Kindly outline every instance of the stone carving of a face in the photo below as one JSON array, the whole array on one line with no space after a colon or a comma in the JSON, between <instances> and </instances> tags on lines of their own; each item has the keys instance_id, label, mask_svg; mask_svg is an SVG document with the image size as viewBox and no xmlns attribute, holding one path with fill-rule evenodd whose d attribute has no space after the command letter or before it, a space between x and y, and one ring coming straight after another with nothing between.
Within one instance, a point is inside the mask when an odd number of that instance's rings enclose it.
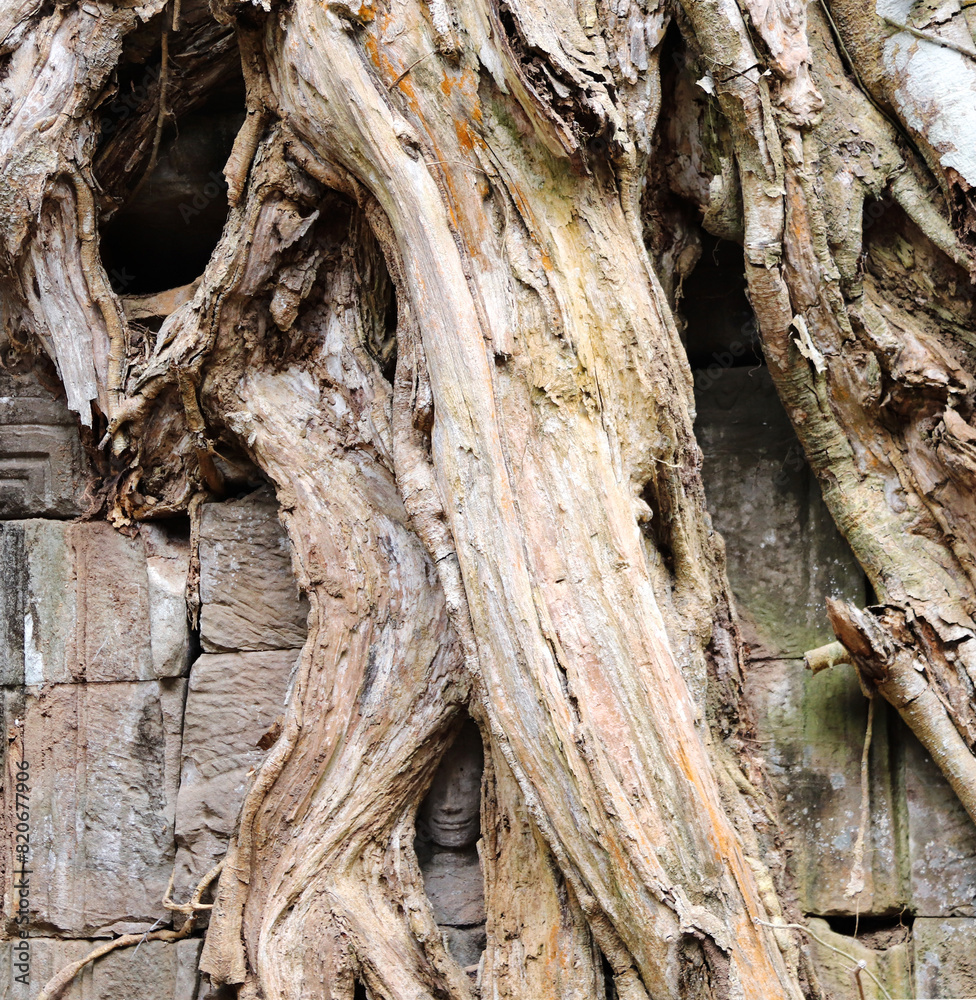
<instances>
[{"instance_id":1,"label":"stone carving of a face","mask_svg":"<svg viewBox=\"0 0 976 1000\"><path fill-rule=\"evenodd\" d=\"M470 720L465 725L439 765L429 792L421 806L418 819L433 843L443 848L456 850L472 847L480 835L480 813L481 781L484 763L482 742L476 725Z\"/></svg>"}]
</instances>

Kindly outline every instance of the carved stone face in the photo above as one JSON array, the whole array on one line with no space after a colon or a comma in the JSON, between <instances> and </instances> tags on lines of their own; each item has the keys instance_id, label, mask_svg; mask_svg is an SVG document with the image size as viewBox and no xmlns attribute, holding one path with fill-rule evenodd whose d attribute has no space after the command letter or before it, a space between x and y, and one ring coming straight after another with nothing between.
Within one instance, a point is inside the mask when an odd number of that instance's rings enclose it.
<instances>
[{"instance_id":1,"label":"carved stone face","mask_svg":"<svg viewBox=\"0 0 976 1000\"><path fill-rule=\"evenodd\" d=\"M467 722L439 766L430 789L421 807L418 819L427 831L432 842L444 848L459 849L472 846L478 839L480 832L480 795L483 766L483 747L477 727L473 722Z\"/></svg>"}]
</instances>

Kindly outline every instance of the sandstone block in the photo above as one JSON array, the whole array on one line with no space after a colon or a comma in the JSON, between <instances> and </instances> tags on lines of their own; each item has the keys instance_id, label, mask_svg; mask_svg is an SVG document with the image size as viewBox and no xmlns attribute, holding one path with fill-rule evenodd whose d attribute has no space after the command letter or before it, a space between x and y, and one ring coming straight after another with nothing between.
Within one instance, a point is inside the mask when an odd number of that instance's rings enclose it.
<instances>
[{"instance_id":1,"label":"sandstone block","mask_svg":"<svg viewBox=\"0 0 976 1000\"><path fill-rule=\"evenodd\" d=\"M202 984L197 969L202 941L191 938L174 943L150 941L111 953L85 968L63 995L65 1000L201 1000L208 991ZM65 965L83 958L99 941L31 938L28 984L16 979L22 975L13 942L0 942L0 995L11 1000L33 1000L49 979Z\"/></svg>"},{"instance_id":2,"label":"sandstone block","mask_svg":"<svg viewBox=\"0 0 976 1000\"><path fill-rule=\"evenodd\" d=\"M206 652L218 652L236 650L248 651L302 647L307 633L308 603L299 593L292 569L289 540L277 516L277 505L269 490L263 489L243 499L204 505L200 534L201 641Z\"/></svg>"},{"instance_id":3,"label":"sandstone block","mask_svg":"<svg viewBox=\"0 0 976 1000\"><path fill-rule=\"evenodd\" d=\"M161 523L140 525L139 534L145 550L149 611L149 631L153 672L156 677L180 676L188 671L190 660L189 627L186 600L186 587L190 561L189 532L182 530L181 524Z\"/></svg>"},{"instance_id":4,"label":"sandstone block","mask_svg":"<svg viewBox=\"0 0 976 1000\"><path fill-rule=\"evenodd\" d=\"M730 368L719 371L714 379L698 380L696 434L704 454L703 475L709 511L727 546L728 573L754 656L790 659L835 638L825 615L825 597L834 595L864 604L865 588L862 571L834 525L766 369Z\"/></svg>"},{"instance_id":5,"label":"sandstone block","mask_svg":"<svg viewBox=\"0 0 976 1000\"><path fill-rule=\"evenodd\" d=\"M882 944L870 941L871 935L866 936L871 946L853 937L833 932L825 920L810 919L807 924L820 939L838 950L833 951L811 938L809 942L812 956L820 982L829 998L856 998L863 996L865 1000L884 1000L884 994L875 981L862 971L860 975L860 992L854 974L858 962L863 961L866 967L882 985L890 997L907 997L912 995L911 956L908 928L885 935L903 939ZM839 954L839 950L854 958L853 962Z\"/></svg>"},{"instance_id":6,"label":"sandstone block","mask_svg":"<svg viewBox=\"0 0 976 1000\"><path fill-rule=\"evenodd\" d=\"M3 730L18 734L8 759L8 779L14 759L30 763L30 916L32 929L76 936L142 930L161 917L167 924L171 918L161 904L175 855L174 828L185 679L142 682L56 685L40 688L5 688ZM4 808L2 852L6 872L14 869L13 801L9 796ZM2 907L8 928L20 901L7 885Z\"/></svg>"},{"instance_id":7,"label":"sandstone block","mask_svg":"<svg viewBox=\"0 0 976 1000\"><path fill-rule=\"evenodd\" d=\"M913 929L915 988L914 996L920 998L963 998L976 997L976 918L916 918Z\"/></svg>"},{"instance_id":8,"label":"sandstone block","mask_svg":"<svg viewBox=\"0 0 976 1000\"><path fill-rule=\"evenodd\" d=\"M160 526L144 526L136 538L127 538L105 523L66 523L47 519L0 523L0 559L5 583L0 601L0 681L7 685L102 681L143 680L185 673L190 640L183 593L189 562L189 541L177 530Z\"/></svg>"},{"instance_id":9,"label":"sandstone block","mask_svg":"<svg viewBox=\"0 0 976 1000\"><path fill-rule=\"evenodd\" d=\"M64 403L42 385L33 371L14 373L0 369L0 518L37 517L73 517L83 512L85 504L83 499L90 482L89 468L81 442L76 421Z\"/></svg>"},{"instance_id":10,"label":"sandstone block","mask_svg":"<svg viewBox=\"0 0 976 1000\"><path fill-rule=\"evenodd\" d=\"M915 914L920 917L957 916L976 917L976 828L943 775L907 727L901 726L907 808L912 903Z\"/></svg>"},{"instance_id":11,"label":"sandstone block","mask_svg":"<svg viewBox=\"0 0 976 1000\"><path fill-rule=\"evenodd\" d=\"M176 825L178 846L176 888L181 899L195 886L201 877L225 854L227 842L234 831L250 770L259 765L267 752L256 745L283 711L286 691L299 654L296 649L227 654L203 654L191 668L184 723L182 776L177 804Z\"/></svg>"},{"instance_id":12,"label":"sandstone block","mask_svg":"<svg viewBox=\"0 0 976 1000\"><path fill-rule=\"evenodd\" d=\"M827 915L855 913L855 901L844 895L850 876L860 816L860 763L865 732L867 705L850 666L839 666L815 675L805 670L802 661L755 661L747 666L745 696L753 710L771 776L779 796L781 817L792 836L792 866L797 882L800 908L807 913ZM898 835L903 826L888 737L889 707L879 699L876 705L870 761L870 824L865 846L865 886L856 905L861 914L897 913L909 902L907 853Z\"/></svg>"}]
</instances>

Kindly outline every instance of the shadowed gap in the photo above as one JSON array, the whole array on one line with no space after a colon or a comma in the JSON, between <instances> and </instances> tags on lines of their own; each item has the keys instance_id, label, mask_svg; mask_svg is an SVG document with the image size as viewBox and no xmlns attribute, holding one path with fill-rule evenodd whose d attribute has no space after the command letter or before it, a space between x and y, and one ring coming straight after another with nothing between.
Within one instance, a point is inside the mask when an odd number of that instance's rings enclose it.
<instances>
[{"instance_id":1,"label":"shadowed gap","mask_svg":"<svg viewBox=\"0 0 976 1000\"><path fill-rule=\"evenodd\" d=\"M764 365L759 335L754 315L747 297L743 249L738 244L712 236L703 230L700 235L702 246L701 256L690 275L685 279L679 308L686 322L685 334L688 357L692 369L718 370L735 367Z\"/></svg>"},{"instance_id":2,"label":"shadowed gap","mask_svg":"<svg viewBox=\"0 0 976 1000\"><path fill-rule=\"evenodd\" d=\"M162 93L162 20L158 18L128 38L116 75L116 93L104 106L100 118L101 134L95 159L102 211L101 248L103 263L115 292L126 295L149 294L188 284L201 275L219 239L227 214L227 189L222 171L245 116L245 91L237 51L221 39L216 25L198 24L195 32L169 33L165 109L168 113L156 161L147 175ZM182 75L187 56L179 47L204 34L213 45L219 65L196 70L207 78Z\"/></svg>"}]
</instances>

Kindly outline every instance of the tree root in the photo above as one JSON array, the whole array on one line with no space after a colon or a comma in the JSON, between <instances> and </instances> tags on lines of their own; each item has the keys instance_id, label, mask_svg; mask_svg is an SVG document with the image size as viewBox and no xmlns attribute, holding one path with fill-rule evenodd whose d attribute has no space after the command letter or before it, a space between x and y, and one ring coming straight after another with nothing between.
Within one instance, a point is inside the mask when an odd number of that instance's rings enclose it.
<instances>
[{"instance_id":1,"label":"tree root","mask_svg":"<svg viewBox=\"0 0 976 1000\"><path fill-rule=\"evenodd\" d=\"M851 655L841 642L836 641L804 653L804 663L806 668L814 674L834 666L842 664L851 664Z\"/></svg>"},{"instance_id":2,"label":"tree root","mask_svg":"<svg viewBox=\"0 0 976 1000\"><path fill-rule=\"evenodd\" d=\"M159 151L166 121L170 114L167 102L169 79L169 30L164 24L161 35L161 62L159 84L158 111L150 157L144 172L129 196L130 200L134 200L149 179L157 164ZM174 19L178 19L179 14L174 9Z\"/></svg>"},{"instance_id":3,"label":"tree root","mask_svg":"<svg viewBox=\"0 0 976 1000\"><path fill-rule=\"evenodd\" d=\"M114 951L146 941L156 940L174 942L187 938L192 931L198 912L210 909L209 904L201 904L202 895L219 874L224 864L222 859L199 882L189 902L185 904L175 904L171 898L175 871L170 877L163 904L169 910L187 914L186 919L180 928L123 935L96 947L81 959L64 967L50 979L35 1000L59 1000L78 974L90 963Z\"/></svg>"},{"instance_id":4,"label":"tree root","mask_svg":"<svg viewBox=\"0 0 976 1000\"><path fill-rule=\"evenodd\" d=\"M976 51L946 39L940 37L934 33L922 30L884 15L880 18L889 25L944 49L955 51L972 59L976 60Z\"/></svg>"},{"instance_id":5,"label":"tree root","mask_svg":"<svg viewBox=\"0 0 976 1000\"><path fill-rule=\"evenodd\" d=\"M865 885L863 865L864 857L864 844L870 817L869 763L875 705L875 700L872 696L869 700L868 715L860 769L861 793L860 820L854 850L854 860L849 881L844 894L848 897L858 897Z\"/></svg>"}]
</instances>

